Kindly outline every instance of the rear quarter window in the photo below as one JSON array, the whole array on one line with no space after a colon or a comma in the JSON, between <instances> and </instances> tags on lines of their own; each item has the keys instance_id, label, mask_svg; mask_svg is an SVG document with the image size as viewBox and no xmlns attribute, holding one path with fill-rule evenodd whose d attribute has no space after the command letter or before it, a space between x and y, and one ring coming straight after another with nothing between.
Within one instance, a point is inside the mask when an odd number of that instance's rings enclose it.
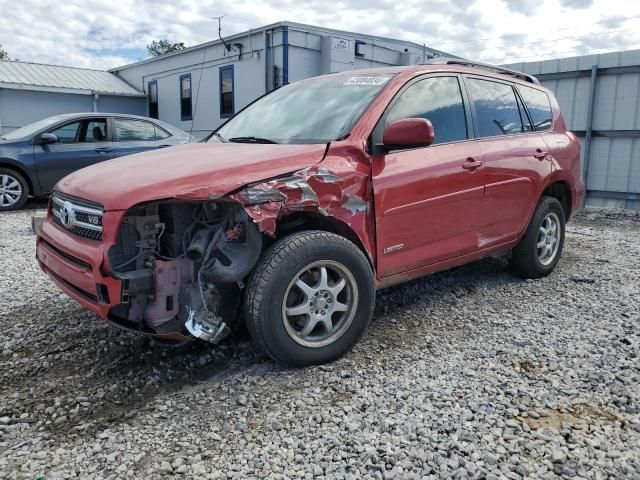
<instances>
[{"instance_id":1,"label":"rear quarter window","mask_svg":"<svg viewBox=\"0 0 640 480\"><path fill-rule=\"evenodd\" d=\"M533 122L534 131L543 131L551 128L552 122L552 113L550 101L548 96L545 92L529 87L518 85L517 88L528 110Z\"/></svg>"}]
</instances>

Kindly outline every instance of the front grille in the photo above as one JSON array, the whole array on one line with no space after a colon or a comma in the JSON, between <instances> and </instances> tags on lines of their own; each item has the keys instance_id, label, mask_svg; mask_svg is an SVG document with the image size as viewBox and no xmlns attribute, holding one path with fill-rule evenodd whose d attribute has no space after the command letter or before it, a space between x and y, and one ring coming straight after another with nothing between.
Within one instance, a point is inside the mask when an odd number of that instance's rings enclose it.
<instances>
[{"instance_id":1,"label":"front grille","mask_svg":"<svg viewBox=\"0 0 640 480\"><path fill-rule=\"evenodd\" d=\"M73 234L86 239L99 242L102 241L102 222L103 212L102 207L93 203L65 196L55 192L52 196L51 210L54 222L63 229Z\"/></svg>"}]
</instances>

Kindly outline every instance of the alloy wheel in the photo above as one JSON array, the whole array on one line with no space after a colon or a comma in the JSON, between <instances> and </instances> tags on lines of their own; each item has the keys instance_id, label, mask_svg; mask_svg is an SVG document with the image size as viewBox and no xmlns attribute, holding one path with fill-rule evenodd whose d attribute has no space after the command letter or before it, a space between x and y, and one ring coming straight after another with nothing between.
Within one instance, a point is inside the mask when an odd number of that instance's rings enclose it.
<instances>
[{"instance_id":1,"label":"alloy wheel","mask_svg":"<svg viewBox=\"0 0 640 480\"><path fill-rule=\"evenodd\" d=\"M547 266L553 262L557 254L559 248L561 231L560 220L558 216L555 212L551 212L546 215L541 224L538 232L537 251L538 259L542 265Z\"/></svg>"},{"instance_id":2,"label":"alloy wheel","mask_svg":"<svg viewBox=\"0 0 640 480\"><path fill-rule=\"evenodd\" d=\"M300 345L311 348L320 348L335 342L347 331L353 320L358 304L358 290L356 282L350 271L341 263L327 260L312 263L299 271L293 278L286 289L282 306L282 316L285 329L291 338Z\"/></svg>"},{"instance_id":3,"label":"alloy wheel","mask_svg":"<svg viewBox=\"0 0 640 480\"><path fill-rule=\"evenodd\" d=\"M23 190L19 181L14 177L8 174L0 174L0 207L10 207L14 205L19 201L23 194Z\"/></svg>"}]
</instances>

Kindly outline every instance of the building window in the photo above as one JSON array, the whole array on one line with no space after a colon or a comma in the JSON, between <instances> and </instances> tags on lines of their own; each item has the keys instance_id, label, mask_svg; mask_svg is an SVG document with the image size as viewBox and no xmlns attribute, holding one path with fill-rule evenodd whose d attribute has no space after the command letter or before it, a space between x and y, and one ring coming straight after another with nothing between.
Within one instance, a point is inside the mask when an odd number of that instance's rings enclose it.
<instances>
[{"instance_id":1,"label":"building window","mask_svg":"<svg viewBox=\"0 0 640 480\"><path fill-rule=\"evenodd\" d=\"M220 118L228 118L234 115L235 112L234 107L234 69L233 65L228 65L230 66L221 67L219 71L220 73Z\"/></svg>"},{"instance_id":2,"label":"building window","mask_svg":"<svg viewBox=\"0 0 640 480\"><path fill-rule=\"evenodd\" d=\"M356 40L355 43L355 57L361 58L365 58L365 54L361 51L361 47L367 44L366 43L366 42L358 40Z\"/></svg>"},{"instance_id":3,"label":"building window","mask_svg":"<svg viewBox=\"0 0 640 480\"><path fill-rule=\"evenodd\" d=\"M158 119L158 97L157 82L156 80L148 82L148 89L149 111L149 117L153 118Z\"/></svg>"},{"instance_id":4,"label":"building window","mask_svg":"<svg viewBox=\"0 0 640 480\"><path fill-rule=\"evenodd\" d=\"M181 120L183 121L192 119L191 80L191 74L185 74L180 76L180 98Z\"/></svg>"}]
</instances>

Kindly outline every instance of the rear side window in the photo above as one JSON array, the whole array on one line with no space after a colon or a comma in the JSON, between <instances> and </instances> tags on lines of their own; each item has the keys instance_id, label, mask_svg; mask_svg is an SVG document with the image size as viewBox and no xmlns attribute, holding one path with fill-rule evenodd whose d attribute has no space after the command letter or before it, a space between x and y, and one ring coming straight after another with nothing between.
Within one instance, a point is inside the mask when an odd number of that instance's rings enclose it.
<instances>
[{"instance_id":1,"label":"rear side window","mask_svg":"<svg viewBox=\"0 0 640 480\"><path fill-rule=\"evenodd\" d=\"M123 141L155 141L156 137L155 128L153 124L144 121L124 119L117 119L115 122L116 141L120 142Z\"/></svg>"},{"instance_id":2,"label":"rear side window","mask_svg":"<svg viewBox=\"0 0 640 480\"><path fill-rule=\"evenodd\" d=\"M467 132L466 119L462 96L459 83L456 77L432 77L417 82L406 89L392 106L386 118L386 124L405 118L426 118L433 124L435 135L434 144L445 143L467 139Z\"/></svg>"},{"instance_id":3,"label":"rear side window","mask_svg":"<svg viewBox=\"0 0 640 480\"><path fill-rule=\"evenodd\" d=\"M99 142L107 140L107 124L106 120L93 120L88 122L86 133L86 142Z\"/></svg>"},{"instance_id":4,"label":"rear side window","mask_svg":"<svg viewBox=\"0 0 640 480\"><path fill-rule=\"evenodd\" d=\"M168 132L161 128L156 125L155 126L154 125L155 129L156 140L160 140L165 139L171 136Z\"/></svg>"},{"instance_id":5,"label":"rear side window","mask_svg":"<svg viewBox=\"0 0 640 480\"><path fill-rule=\"evenodd\" d=\"M523 126L514 90L511 85L480 79L470 78L466 80L471 99L475 109L479 137L487 137L523 133Z\"/></svg>"},{"instance_id":6,"label":"rear side window","mask_svg":"<svg viewBox=\"0 0 640 480\"><path fill-rule=\"evenodd\" d=\"M532 88L524 86L517 86L518 90L524 101L534 124L534 129L537 131L543 131L551 128L552 122L552 112L549 97L545 92Z\"/></svg>"}]
</instances>

